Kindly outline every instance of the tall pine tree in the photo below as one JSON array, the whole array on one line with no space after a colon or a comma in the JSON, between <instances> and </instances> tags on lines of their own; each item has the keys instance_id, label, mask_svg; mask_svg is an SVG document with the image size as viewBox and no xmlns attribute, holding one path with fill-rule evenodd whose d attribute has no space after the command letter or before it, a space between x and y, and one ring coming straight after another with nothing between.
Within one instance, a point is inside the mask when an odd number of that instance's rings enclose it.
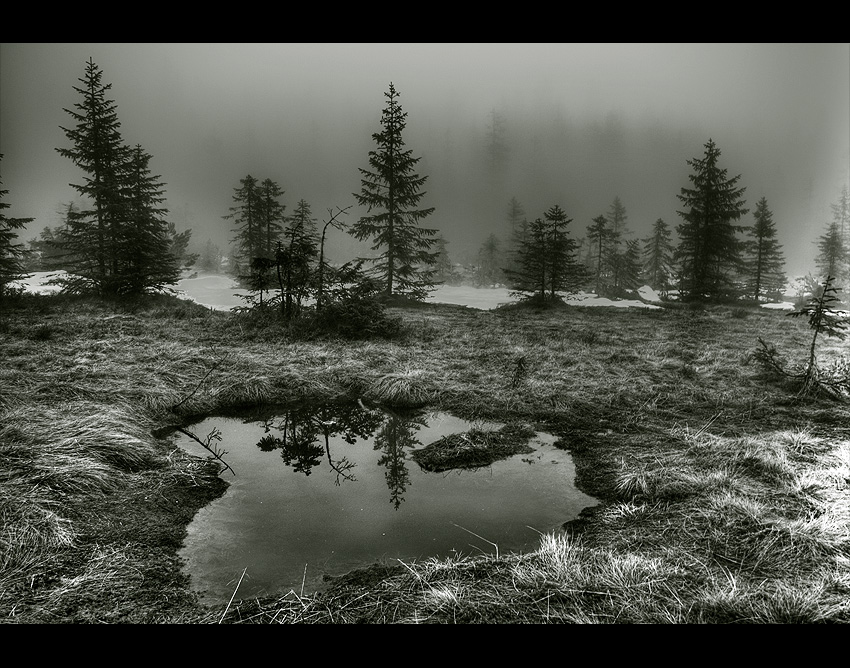
<instances>
[{"instance_id":1,"label":"tall pine tree","mask_svg":"<svg viewBox=\"0 0 850 668\"><path fill-rule=\"evenodd\" d=\"M838 227L843 244L846 249L850 249L850 192L848 192L848 186L845 184L842 189L842 193L837 202L831 205L835 221Z\"/></svg>"},{"instance_id":2,"label":"tall pine tree","mask_svg":"<svg viewBox=\"0 0 850 668\"><path fill-rule=\"evenodd\" d=\"M500 241L495 233L491 233L487 238L479 249L477 257L478 264L475 278L477 286L492 286L503 281L502 258L501 246Z\"/></svg>"},{"instance_id":3,"label":"tall pine tree","mask_svg":"<svg viewBox=\"0 0 850 668\"><path fill-rule=\"evenodd\" d=\"M544 217L547 241L545 260L547 267L550 300L555 301L557 292L574 290L586 277L584 272L580 270L575 258L577 246L576 241L570 237L567 227L572 221L557 203L545 212Z\"/></svg>"},{"instance_id":4,"label":"tall pine tree","mask_svg":"<svg viewBox=\"0 0 850 668\"><path fill-rule=\"evenodd\" d=\"M844 287L848 271L848 262L850 262L850 252L844 244L838 221L834 220L827 227L825 232L817 241L818 253L816 257L816 264L824 279L831 276L838 290Z\"/></svg>"},{"instance_id":5,"label":"tall pine tree","mask_svg":"<svg viewBox=\"0 0 850 668\"><path fill-rule=\"evenodd\" d=\"M512 289L521 293L531 293L531 299L542 304L546 301L547 285L548 277L545 256L548 245L548 237L545 223L541 217L527 223L527 229L524 241L514 252L515 259L513 265L504 270Z\"/></svg>"},{"instance_id":6,"label":"tall pine tree","mask_svg":"<svg viewBox=\"0 0 850 668\"><path fill-rule=\"evenodd\" d=\"M68 292L91 292L110 297L137 296L172 283L178 279L178 264L169 249L168 223L162 218L167 211L159 206L164 200L164 187L159 176L152 176L149 167L150 156L137 144L133 149L123 143L115 103L106 96L112 84L104 84L102 72L90 58L80 85L74 88L82 97L73 110L64 109L77 122L73 128L61 128L74 147L55 149L63 156L69 158L86 173L85 183L73 186L84 199L83 209L67 211L66 224L57 242L69 274L57 281Z\"/></svg>"},{"instance_id":7,"label":"tall pine tree","mask_svg":"<svg viewBox=\"0 0 850 668\"><path fill-rule=\"evenodd\" d=\"M705 145L704 157L686 161L694 171L688 176L694 187L682 189L678 196L685 209L677 212L684 221L676 228L680 241L673 258L680 264L680 288L681 299L717 301L735 295L734 271L740 267L741 244L736 235L742 228L732 224L748 212L742 199L745 189L737 186L740 175L727 179L727 170L719 168L718 161L721 152L710 138Z\"/></svg>"},{"instance_id":8,"label":"tall pine tree","mask_svg":"<svg viewBox=\"0 0 850 668\"><path fill-rule=\"evenodd\" d=\"M517 262L518 268L505 271L512 288L520 292L531 293L530 299L541 304L556 301L558 292L574 290L587 279L585 271L577 262L575 257L576 243L568 234L567 225L572 221L558 204L546 211L543 218L538 218L528 224L528 232L524 243L517 252Z\"/></svg>"},{"instance_id":9,"label":"tall pine tree","mask_svg":"<svg viewBox=\"0 0 850 668\"><path fill-rule=\"evenodd\" d=\"M603 287L603 281L605 274L605 252L608 245L608 239L610 232L608 226L608 222L604 214L594 218L591 225L587 227L587 237L589 248L588 250L590 263L589 267L593 275L595 283L595 290L597 295L601 294Z\"/></svg>"},{"instance_id":10,"label":"tall pine tree","mask_svg":"<svg viewBox=\"0 0 850 668\"><path fill-rule=\"evenodd\" d=\"M75 103L74 110L64 109L77 124L70 128L61 127L72 144L73 148L56 148L60 155L69 158L86 173L85 183L71 185L83 198L88 206L69 216L67 233L63 241L63 251L72 263L72 269L67 278L61 282L65 291L72 292L92 291L102 295L116 296L122 290L119 272L120 252L124 248L121 230L126 215L124 193L127 187L127 168L131 155L121 136L116 104L105 96L112 86L102 82L103 73L90 58L86 65L84 77L79 79L82 85L73 87L82 97L82 101Z\"/></svg>"},{"instance_id":11,"label":"tall pine tree","mask_svg":"<svg viewBox=\"0 0 850 668\"><path fill-rule=\"evenodd\" d=\"M627 227L627 215L625 207L619 197L615 196L606 216L607 225L606 246L604 253L604 261L609 281L609 287L613 294L620 294L625 287L623 277L626 261L624 247L625 242L624 238L628 232Z\"/></svg>"},{"instance_id":12,"label":"tall pine tree","mask_svg":"<svg viewBox=\"0 0 850 668\"><path fill-rule=\"evenodd\" d=\"M262 257L265 246L265 227L263 219L263 205L259 180L249 174L244 178L240 180L240 186L234 189L232 198L235 203L230 209L230 213L223 217L226 220L234 220L236 227L236 233L233 239L234 247L231 268L233 274L245 280L250 272L251 263L254 258Z\"/></svg>"},{"instance_id":13,"label":"tall pine tree","mask_svg":"<svg viewBox=\"0 0 850 668\"><path fill-rule=\"evenodd\" d=\"M268 178L258 185L259 211L258 215L260 228L260 247L259 254L269 258L273 257L278 241L282 232L286 206L278 200L285 194L279 184Z\"/></svg>"},{"instance_id":14,"label":"tall pine tree","mask_svg":"<svg viewBox=\"0 0 850 668\"><path fill-rule=\"evenodd\" d=\"M754 300L759 301L763 298L774 299L781 297L787 281L784 271L784 256L777 238L777 231L766 198L762 197L757 203L754 215L755 225L747 230L750 239L744 242L744 264L746 271L747 292Z\"/></svg>"},{"instance_id":15,"label":"tall pine tree","mask_svg":"<svg viewBox=\"0 0 850 668\"><path fill-rule=\"evenodd\" d=\"M422 188L428 177L415 174L414 169L421 158L414 158L411 150L406 150L403 135L407 117L398 100L399 95L391 82L385 95L388 104L381 113L382 131L371 135L378 148L368 153L370 169L360 169L362 192L353 194L360 205L367 207L368 214L359 218L349 232L359 240L373 239L372 249L380 252L373 262L374 272L384 286L384 295L388 298L398 294L422 300L434 286L433 276L436 253L431 250L436 241L435 230L420 227L419 222L434 212L433 208L416 208L425 193Z\"/></svg>"},{"instance_id":16,"label":"tall pine tree","mask_svg":"<svg viewBox=\"0 0 850 668\"><path fill-rule=\"evenodd\" d=\"M128 170L128 186L126 192L126 216L122 241L124 246L120 254L122 284L120 290L123 294L139 295L151 289L157 290L177 282L180 275L178 263L172 252L172 239L168 222L163 218L168 210L160 206L165 201L164 188L159 176L152 175L149 166L151 156L138 145L132 150Z\"/></svg>"},{"instance_id":17,"label":"tall pine tree","mask_svg":"<svg viewBox=\"0 0 850 668\"><path fill-rule=\"evenodd\" d=\"M507 213L509 248L507 253L508 257L508 265L503 268L515 271L520 269L517 258L517 254L527 241L529 225L524 208L515 196L508 202Z\"/></svg>"},{"instance_id":18,"label":"tall pine tree","mask_svg":"<svg viewBox=\"0 0 850 668\"><path fill-rule=\"evenodd\" d=\"M300 199L292 215L287 220L276 253L276 268L281 294L281 308L285 319L289 320L299 315L304 301L313 287L314 268L319 252L319 241L317 225L309 204L306 200Z\"/></svg>"},{"instance_id":19,"label":"tall pine tree","mask_svg":"<svg viewBox=\"0 0 850 668\"><path fill-rule=\"evenodd\" d=\"M653 225L651 236L645 239L643 245L644 273L645 278L652 288L666 294L670 288L672 275L673 253L673 245L671 241L671 233L664 219L658 218Z\"/></svg>"}]
</instances>

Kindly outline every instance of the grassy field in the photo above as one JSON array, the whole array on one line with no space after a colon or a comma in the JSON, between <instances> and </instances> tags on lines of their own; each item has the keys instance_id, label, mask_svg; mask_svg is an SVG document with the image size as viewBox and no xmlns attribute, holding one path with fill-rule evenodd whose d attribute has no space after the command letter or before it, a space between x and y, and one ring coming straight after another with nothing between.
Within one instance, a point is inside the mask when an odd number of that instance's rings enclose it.
<instances>
[{"instance_id":1,"label":"grassy field","mask_svg":"<svg viewBox=\"0 0 850 668\"><path fill-rule=\"evenodd\" d=\"M384 341L289 341L244 319L165 297L131 309L64 297L34 296L4 307L0 320L0 619L8 623L354 623L723 623L850 622L850 402L797 393L794 384L770 373L754 358L760 336L791 364L805 361L811 336L805 321L773 311L729 307L642 309L564 307L543 312L517 308L486 311L435 305L390 309L403 323L401 337ZM190 458L167 435L168 427L186 424L197 416L232 413L259 403L358 398L397 407L426 406L470 419L512 420L555 434L575 458L578 486L602 502L558 533L542 536L538 550L525 554L378 564L334 580L321 592L296 592L214 608L202 606L191 591L177 554L188 524L198 509L227 490L215 461ZM847 360L848 340L822 338L817 351L823 367Z\"/></svg>"}]
</instances>

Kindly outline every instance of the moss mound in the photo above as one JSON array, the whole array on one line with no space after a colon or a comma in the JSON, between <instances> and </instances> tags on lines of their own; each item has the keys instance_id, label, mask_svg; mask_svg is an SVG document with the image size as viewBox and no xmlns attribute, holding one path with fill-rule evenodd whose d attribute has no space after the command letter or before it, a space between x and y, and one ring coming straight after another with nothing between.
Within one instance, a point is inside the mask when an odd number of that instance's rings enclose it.
<instances>
[{"instance_id":1,"label":"moss mound","mask_svg":"<svg viewBox=\"0 0 850 668\"><path fill-rule=\"evenodd\" d=\"M455 469L470 469L483 467L516 454L526 454L534 451L527 442L537 434L530 426L519 424L510 424L496 431L475 428L463 433L449 435L413 452L411 457L423 470L437 472Z\"/></svg>"}]
</instances>

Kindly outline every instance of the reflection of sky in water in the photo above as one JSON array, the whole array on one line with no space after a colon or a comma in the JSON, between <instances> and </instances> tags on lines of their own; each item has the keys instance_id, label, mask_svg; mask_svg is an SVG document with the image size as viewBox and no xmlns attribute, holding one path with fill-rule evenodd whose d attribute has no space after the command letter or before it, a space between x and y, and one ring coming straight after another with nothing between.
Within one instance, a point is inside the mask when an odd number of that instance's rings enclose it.
<instances>
[{"instance_id":1,"label":"reflection of sky in water","mask_svg":"<svg viewBox=\"0 0 850 668\"><path fill-rule=\"evenodd\" d=\"M496 543L501 551L535 549L540 533L556 528L596 501L573 488L574 468L569 454L552 446L553 438L543 433L531 443L534 453L519 455L476 471L425 472L409 457L412 451L448 434L466 431L475 426L445 414L428 414L415 423L378 414L358 428L363 437L349 436L350 444L338 433L329 435L327 452L323 433L307 435L322 452L306 475L284 461L284 450L262 451L256 444L265 436L283 437L281 429L264 430L263 423L213 417L190 428L202 440L215 426L223 435L219 445L237 476L226 471L221 474L231 484L224 496L201 509L190 526L182 553L195 588L206 593L206 601L228 601L243 570L248 569L237 594L239 598L300 588L306 571L306 590L320 583L322 573L340 574L380 559L412 560L460 554L492 553ZM193 453L207 456L206 451L187 437L178 434L178 443ZM338 467L343 460L355 465L348 472L355 481L337 475L327 457ZM291 416L287 434L292 436L292 421L301 424L302 416ZM265 424L280 426L280 416Z\"/></svg>"}]
</instances>

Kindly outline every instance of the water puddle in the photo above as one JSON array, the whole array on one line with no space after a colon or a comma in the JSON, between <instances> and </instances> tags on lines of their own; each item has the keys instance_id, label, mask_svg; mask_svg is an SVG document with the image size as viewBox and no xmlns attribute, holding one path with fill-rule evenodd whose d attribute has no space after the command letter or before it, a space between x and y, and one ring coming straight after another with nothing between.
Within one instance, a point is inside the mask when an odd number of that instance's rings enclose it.
<instances>
[{"instance_id":1,"label":"water puddle","mask_svg":"<svg viewBox=\"0 0 850 668\"><path fill-rule=\"evenodd\" d=\"M231 485L223 496L199 511L191 524L181 552L194 588L207 603L226 603L237 590L236 599L321 588L323 574L338 575L380 560L420 561L429 557L534 550L541 532L551 531L597 502L574 487L575 470L569 453L554 446L555 437L541 432L529 441L532 450L480 468L428 473L411 458L413 452L442 438L476 429L497 430L501 425L472 424L442 412L409 416L396 415L351 404L296 409L243 419L212 417L186 429L203 441L225 452L223 458L232 469L220 473ZM177 444L194 454L210 457L209 452L186 434L176 433Z\"/></svg>"}]
</instances>

